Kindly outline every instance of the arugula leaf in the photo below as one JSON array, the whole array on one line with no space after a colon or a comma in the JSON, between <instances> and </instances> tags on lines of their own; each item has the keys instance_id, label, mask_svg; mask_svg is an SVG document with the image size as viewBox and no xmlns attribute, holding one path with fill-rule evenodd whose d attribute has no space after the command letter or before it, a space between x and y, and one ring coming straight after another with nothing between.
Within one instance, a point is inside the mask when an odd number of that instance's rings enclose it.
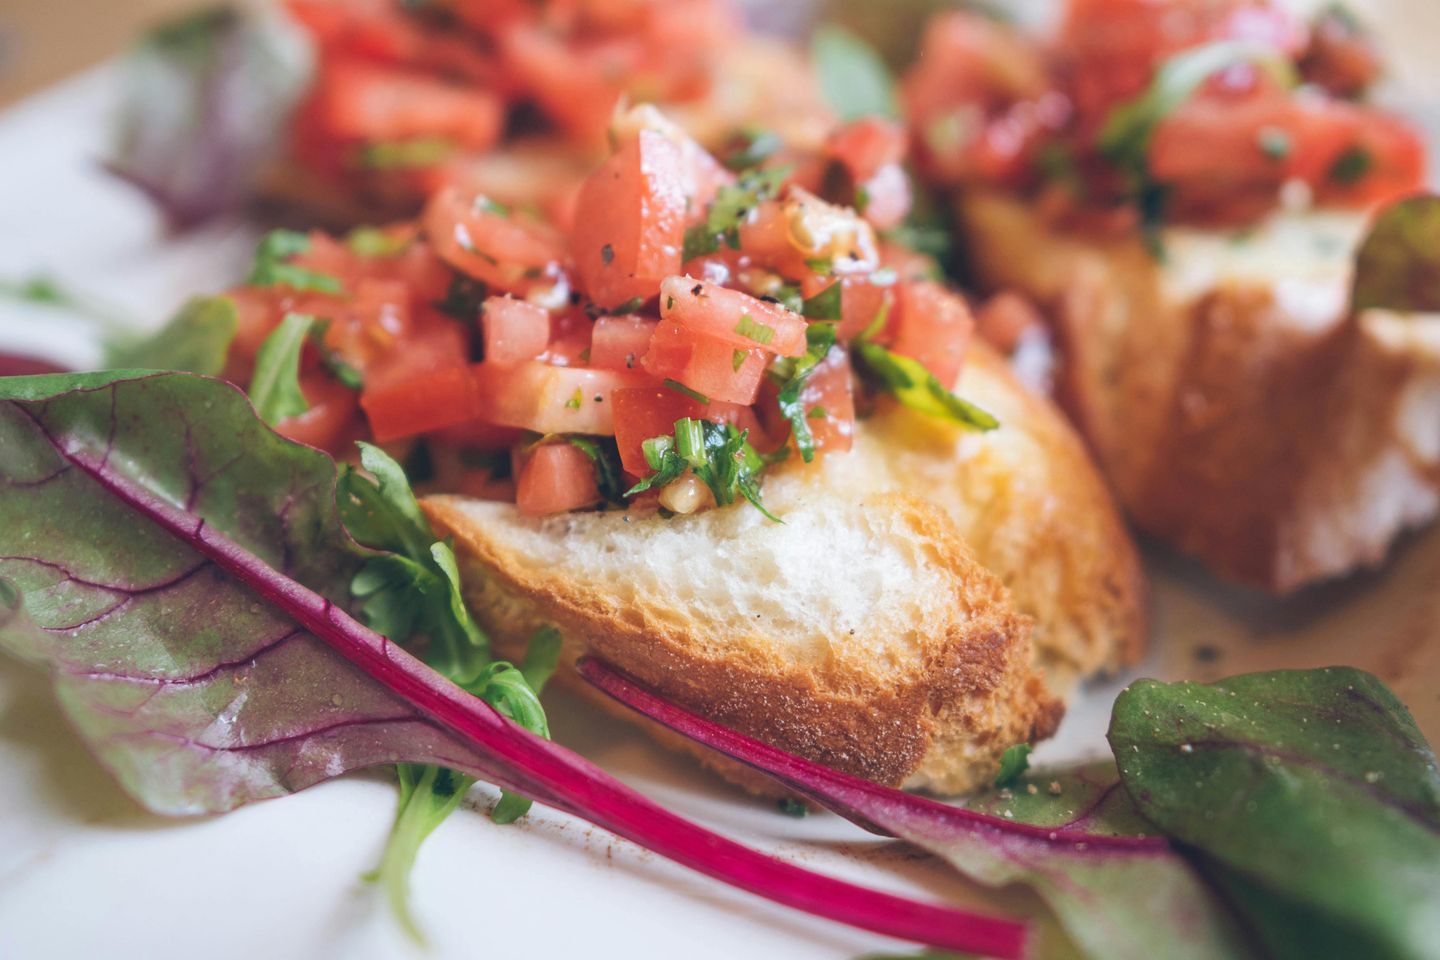
<instances>
[{"instance_id":1,"label":"arugula leaf","mask_svg":"<svg viewBox=\"0 0 1440 960\"><path fill-rule=\"evenodd\" d=\"M685 230L682 261L716 252L723 243L734 249L739 249L739 228L751 211L762 202L776 196L790 172L789 166L766 169L754 168L741 173L736 183L720 187L708 208L706 220Z\"/></svg>"},{"instance_id":2,"label":"arugula leaf","mask_svg":"<svg viewBox=\"0 0 1440 960\"><path fill-rule=\"evenodd\" d=\"M310 408L299 385L299 367L301 352L315 319L311 316L291 313L268 335L257 351L255 369L249 389L250 396L260 417L273 426L281 420L304 413Z\"/></svg>"},{"instance_id":3,"label":"arugula leaf","mask_svg":"<svg viewBox=\"0 0 1440 960\"><path fill-rule=\"evenodd\" d=\"M322 364L339 383L353 390L361 390L364 386L363 375L325 342L325 335L332 323L328 318L316 322L309 332L308 340L318 353Z\"/></svg>"},{"instance_id":4,"label":"arugula leaf","mask_svg":"<svg viewBox=\"0 0 1440 960\"><path fill-rule=\"evenodd\" d=\"M861 361L861 370L870 374L874 380L906 406L926 414L950 421L966 428L981 431L991 431L1001 426L994 416L950 391L918 361L895 353L871 341L861 339L852 344L853 355Z\"/></svg>"},{"instance_id":5,"label":"arugula leaf","mask_svg":"<svg viewBox=\"0 0 1440 960\"><path fill-rule=\"evenodd\" d=\"M1124 784L1142 814L1168 835L1187 846L1276 958L1433 957L1440 924L1440 775L1435 756L1403 704L1374 676L1347 668L1245 675L1210 684L1139 681L1121 694L1115 705L1109 736Z\"/></svg>"},{"instance_id":6,"label":"arugula leaf","mask_svg":"<svg viewBox=\"0 0 1440 960\"><path fill-rule=\"evenodd\" d=\"M336 294L343 292L343 287L337 278L288 263L289 258L309 250L311 241L306 234L287 230L274 230L267 234L257 246L254 263L246 281L251 286L286 286L299 290Z\"/></svg>"},{"instance_id":7,"label":"arugula leaf","mask_svg":"<svg viewBox=\"0 0 1440 960\"><path fill-rule=\"evenodd\" d=\"M887 67L874 49L854 34L838 26L826 25L818 28L812 36L810 52L822 96L843 122L873 115L894 119L899 115L893 80Z\"/></svg>"},{"instance_id":8,"label":"arugula leaf","mask_svg":"<svg viewBox=\"0 0 1440 960\"><path fill-rule=\"evenodd\" d=\"M1355 310L1386 309L1407 312L1440 312L1440 196L1426 195L1402 200L1388 207L1379 214L1357 253L1352 301Z\"/></svg>"},{"instance_id":9,"label":"arugula leaf","mask_svg":"<svg viewBox=\"0 0 1440 960\"><path fill-rule=\"evenodd\" d=\"M193 298L158 332L140 341L124 340L111 344L107 351L106 366L115 369L155 369L181 371L217 376L222 372L238 326L238 315L233 301L226 297Z\"/></svg>"},{"instance_id":10,"label":"arugula leaf","mask_svg":"<svg viewBox=\"0 0 1440 960\"><path fill-rule=\"evenodd\" d=\"M782 414L790 423L796 447L805 463L812 462L815 452L813 434L809 425L809 417L803 401L803 390L814 368L828 356L836 341L836 324L823 322L811 324L807 329L807 353L789 364L778 392L778 405ZM840 284L833 284L837 290Z\"/></svg>"}]
</instances>

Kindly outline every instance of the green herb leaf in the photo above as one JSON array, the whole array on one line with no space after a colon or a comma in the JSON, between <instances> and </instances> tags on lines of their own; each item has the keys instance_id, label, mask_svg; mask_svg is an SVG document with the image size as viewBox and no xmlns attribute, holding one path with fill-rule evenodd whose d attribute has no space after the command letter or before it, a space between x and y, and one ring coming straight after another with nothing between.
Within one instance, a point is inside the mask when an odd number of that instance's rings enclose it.
<instances>
[{"instance_id":1,"label":"green herb leaf","mask_svg":"<svg viewBox=\"0 0 1440 960\"><path fill-rule=\"evenodd\" d=\"M1399 201L1379 214L1357 254L1352 302L1356 310L1385 309L1406 312L1440 312L1440 196L1426 195Z\"/></svg>"},{"instance_id":2,"label":"green herb leaf","mask_svg":"<svg viewBox=\"0 0 1440 960\"><path fill-rule=\"evenodd\" d=\"M1342 185L1352 186L1360 182L1373 171L1375 164L1374 154L1367 148L1357 145L1343 152L1333 163L1327 173L1329 180Z\"/></svg>"},{"instance_id":3,"label":"green herb leaf","mask_svg":"<svg viewBox=\"0 0 1440 960\"><path fill-rule=\"evenodd\" d=\"M663 385L667 388L683 395L699 403L708 405L710 401L708 397L674 379L667 378L663 380Z\"/></svg>"},{"instance_id":4,"label":"green herb leaf","mask_svg":"<svg viewBox=\"0 0 1440 960\"><path fill-rule=\"evenodd\" d=\"M752 129L742 132L743 143L724 157L724 165L732 171L740 172L758 166L784 146L783 139L774 131L759 129Z\"/></svg>"},{"instance_id":5,"label":"green herb leaf","mask_svg":"<svg viewBox=\"0 0 1440 960\"><path fill-rule=\"evenodd\" d=\"M1349 668L1244 675L1211 685L1139 681L1116 701L1109 737L1125 786L1144 817L1191 850L1276 957L1425 957L1433 955L1440 920L1440 778L1435 756L1406 709L1375 677Z\"/></svg>"},{"instance_id":6,"label":"green herb leaf","mask_svg":"<svg viewBox=\"0 0 1440 960\"><path fill-rule=\"evenodd\" d=\"M195 298L186 303L170 322L154 334L140 341L122 341L111 345L107 352L106 366L113 369L153 369L181 371L214 376L221 374L238 325L237 311L233 302L227 297Z\"/></svg>"},{"instance_id":7,"label":"green herb leaf","mask_svg":"<svg viewBox=\"0 0 1440 960\"><path fill-rule=\"evenodd\" d=\"M608 502L623 503L624 494L623 475L617 447L613 437L590 437L570 435L564 438L570 444L583 452L595 465L598 489Z\"/></svg>"},{"instance_id":8,"label":"green herb leaf","mask_svg":"<svg viewBox=\"0 0 1440 960\"><path fill-rule=\"evenodd\" d=\"M360 168L380 170L411 169L433 167L443 163L454 155L457 149L453 141L440 137L429 137L409 140L373 142L361 145L355 156L355 162Z\"/></svg>"},{"instance_id":9,"label":"green herb leaf","mask_svg":"<svg viewBox=\"0 0 1440 960\"><path fill-rule=\"evenodd\" d=\"M339 280L332 276L296 266L288 262L289 257L308 251L311 242L306 234L285 230L275 230L266 235L258 245L253 266L246 282L254 286L287 286L294 289L336 294L344 291Z\"/></svg>"},{"instance_id":10,"label":"green herb leaf","mask_svg":"<svg viewBox=\"0 0 1440 960\"><path fill-rule=\"evenodd\" d=\"M272 426L284 419L304 413L310 408L299 385L299 368L301 353L315 318L310 315L288 313L261 345L256 356L255 369L248 392L259 416Z\"/></svg>"},{"instance_id":11,"label":"green herb leaf","mask_svg":"<svg viewBox=\"0 0 1440 960\"><path fill-rule=\"evenodd\" d=\"M375 258L385 258L398 256L410 248L412 242L410 238L403 236L395 236L380 228L365 226L354 228L346 237L345 244L351 251L361 256Z\"/></svg>"},{"instance_id":12,"label":"green herb leaf","mask_svg":"<svg viewBox=\"0 0 1440 960\"><path fill-rule=\"evenodd\" d=\"M1032 749L1028 743L1022 743L1009 748L1002 754L999 772L994 782L996 788L1006 788L1014 785L1021 775L1028 769L1030 756Z\"/></svg>"},{"instance_id":13,"label":"green herb leaf","mask_svg":"<svg viewBox=\"0 0 1440 960\"><path fill-rule=\"evenodd\" d=\"M706 220L687 229L685 234L682 255L683 262L716 252L723 243L734 249L739 249L739 227L757 205L776 196L790 172L789 166L767 169L751 169L741 174L735 184L720 187L708 208Z\"/></svg>"},{"instance_id":14,"label":"green herb leaf","mask_svg":"<svg viewBox=\"0 0 1440 960\"><path fill-rule=\"evenodd\" d=\"M917 360L894 353L874 342L859 340L853 346L853 355L861 361L860 369L906 406L926 414L950 421L966 428L981 431L996 430L1000 424L994 416L951 392Z\"/></svg>"},{"instance_id":15,"label":"green herb leaf","mask_svg":"<svg viewBox=\"0 0 1440 960\"><path fill-rule=\"evenodd\" d=\"M760 477L771 461L764 459L748 442L748 431L741 431L732 425L683 417L675 422L673 438L659 437L647 440L643 446L648 464L654 472L626 492L625 497L669 485L689 470L708 486L718 506L730 505L742 496L774 522L781 522L763 506L760 493Z\"/></svg>"},{"instance_id":16,"label":"green herb leaf","mask_svg":"<svg viewBox=\"0 0 1440 960\"><path fill-rule=\"evenodd\" d=\"M842 316L842 305L843 285L839 282L834 282L812 297L803 300L799 312L808 319L824 321L839 321Z\"/></svg>"},{"instance_id":17,"label":"green herb leaf","mask_svg":"<svg viewBox=\"0 0 1440 960\"><path fill-rule=\"evenodd\" d=\"M816 29L811 42L811 56L822 96L843 122L873 115L895 119L899 114L893 79L887 67L874 49L854 34L838 26L828 25Z\"/></svg>"},{"instance_id":18,"label":"green herb leaf","mask_svg":"<svg viewBox=\"0 0 1440 960\"><path fill-rule=\"evenodd\" d=\"M836 327L834 323L812 323L807 329L807 353L789 364L778 392L778 405L782 414L790 424L796 447L805 463L812 462L815 452L813 436L803 398L804 387L815 367L827 358L836 341Z\"/></svg>"}]
</instances>

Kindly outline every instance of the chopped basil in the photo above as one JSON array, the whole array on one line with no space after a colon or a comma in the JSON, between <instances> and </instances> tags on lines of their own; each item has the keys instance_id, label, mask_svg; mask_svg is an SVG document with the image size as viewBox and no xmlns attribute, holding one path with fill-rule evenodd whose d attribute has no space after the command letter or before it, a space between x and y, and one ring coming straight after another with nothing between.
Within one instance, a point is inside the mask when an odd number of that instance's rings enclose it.
<instances>
[{"instance_id":1,"label":"chopped basil","mask_svg":"<svg viewBox=\"0 0 1440 960\"><path fill-rule=\"evenodd\" d=\"M814 441L802 400L803 389L815 367L828 356L836 341L836 327L834 323L812 323L807 329L807 350L804 355L779 368L784 377L778 393L778 405L781 413L791 425L795 445L805 463L812 462L815 452Z\"/></svg>"},{"instance_id":2,"label":"chopped basil","mask_svg":"<svg viewBox=\"0 0 1440 960\"><path fill-rule=\"evenodd\" d=\"M772 342L776 332L774 328L755 320L748 314L742 314L735 328L737 334L762 345L767 345Z\"/></svg>"},{"instance_id":3,"label":"chopped basil","mask_svg":"<svg viewBox=\"0 0 1440 960\"><path fill-rule=\"evenodd\" d=\"M341 293L343 288L339 280L332 276L296 266L288 262L289 258L309 250L311 243L307 235L295 231L275 230L267 234L258 245L253 266L246 282L254 286L287 286L295 289L335 294Z\"/></svg>"},{"instance_id":4,"label":"chopped basil","mask_svg":"<svg viewBox=\"0 0 1440 960\"><path fill-rule=\"evenodd\" d=\"M732 370L738 372L745 362L749 355L746 350L735 349L732 354Z\"/></svg>"},{"instance_id":5,"label":"chopped basil","mask_svg":"<svg viewBox=\"0 0 1440 960\"><path fill-rule=\"evenodd\" d=\"M410 140L373 142L360 146L355 156L357 166L365 169L386 170L411 169L437 166L450 158L456 151L456 145L446 138L431 137Z\"/></svg>"},{"instance_id":6,"label":"chopped basil","mask_svg":"<svg viewBox=\"0 0 1440 960\"><path fill-rule=\"evenodd\" d=\"M999 427L999 421L991 414L957 396L916 360L892 352L876 343L861 340L855 342L853 355L860 361L859 368L904 405L920 412L948 420L966 428L981 431L990 431Z\"/></svg>"},{"instance_id":7,"label":"chopped basil","mask_svg":"<svg viewBox=\"0 0 1440 960\"><path fill-rule=\"evenodd\" d=\"M613 437L593 437L574 435L565 436L566 442L583 452L595 466L598 489L607 501L613 503L622 503L624 496L623 478L617 446Z\"/></svg>"},{"instance_id":8,"label":"chopped basil","mask_svg":"<svg viewBox=\"0 0 1440 960\"><path fill-rule=\"evenodd\" d=\"M1370 174L1374 168L1375 160L1373 153L1363 146L1356 145L1347 150L1338 157L1331 166L1328 172L1329 179L1336 183L1347 186L1353 186Z\"/></svg>"},{"instance_id":9,"label":"chopped basil","mask_svg":"<svg viewBox=\"0 0 1440 960\"><path fill-rule=\"evenodd\" d=\"M565 403L566 408L574 410L579 410L583 402L583 391L577 387L572 395Z\"/></svg>"},{"instance_id":10,"label":"chopped basil","mask_svg":"<svg viewBox=\"0 0 1440 960\"><path fill-rule=\"evenodd\" d=\"M743 143L725 158L725 165L730 169L737 172L756 167L783 147L783 139L772 131L760 129L751 129L742 132Z\"/></svg>"},{"instance_id":11,"label":"chopped basil","mask_svg":"<svg viewBox=\"0 0 1440 960\"><path fill-rule=\"evenodd\" d=\"M709 404L710 401L708 397L676 380L667 378L663 382L664 386L702 404Z\"/></svg>"},{"instance_id":12,"label":"chopped basil","mask_svg":"<svg viewBox=\"0 0 1440 960\"><path fill-rule=\"evenodd\" d=\"M436 309L456 319L472 323L479 317L484 300L488 297L488 288L484 283L457 272L452 279L444 299L435 303Z\"/></svg>"},{"instance_id":13,"label":"chopped basil","mask_svg":"<svg viewBox=\"0 0 1440 960\"><path fill-rule=\"evenodd\" d=\"M842 300L842 283L834 282L813 296L802 301L799 312L808 319L826 321L837 321L841 320Z\"/></svg>"},{"instance_id":14,"label":"chopped basil","mask_svg":"<svg viewBox=\"0 0 1440 960\"><path fill-rule=\"evenodd\" d=\"M346 238L346 245L352 252L365 257L394 257L408 250L412 240L406 236L396 237L379 228L363 226L351 231Z\"/></svg>"}]
</instances>

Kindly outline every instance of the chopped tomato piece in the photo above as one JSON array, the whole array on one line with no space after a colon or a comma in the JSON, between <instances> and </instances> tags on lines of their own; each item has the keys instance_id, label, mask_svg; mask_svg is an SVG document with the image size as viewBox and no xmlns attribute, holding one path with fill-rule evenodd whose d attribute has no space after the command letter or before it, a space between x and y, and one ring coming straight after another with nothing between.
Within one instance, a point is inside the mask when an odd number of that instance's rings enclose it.
<instances>
[{"instance_id":1,"label":"chopped tomato piece","mask_svg":"<svg viewBox=\"0 0 1440 960\"><path fill-rule=\"evenodd\" d=\"M304 413L281 420L276 426L276 431L287 438L337 455L356 432L357 395L355 391L321 373L302 378L301 389L310 408Z\"/></svg>"},{"instance_id":2,"label":"chopped tomato piece","mask_svg":"<svg viewBox=\"0 0 1440 960\"><path fill-rule=\"evenodd\" d=\"M893 320L894 333L891 347L895 352L917 359L948 389L954 387L964 360L974 326L973 318L963 299L936 282L922 281L900 285Z\"/></svg>"},{"instance_id":3,"label":"chopped tomato piece","mask_svg":"<svg viewBox=\"0 0 1440 960\"><path fill-rule=\"evenodd\" d=\"M522 294L548 280L552 285L563 275L564 247L559 237L547 225L511 216L486 197L467 193L456 187L450 187L436 194L427 205L423 217L425 231L437 255L451 266L500 290Z\"/></svg>"},{"instance_id":4,"label":"chopped tomato piece","mask_svg":"<svg viewBox=\"0 0 1440 960\"><path fill-rule=\"evenodd\" d=\"M878 324L878 331L886 327L896 299L897 284L876 284L868 277L857 276L842 278L841 317L837 330L837 339L843 343L855 338Z\"/></svg>"},{"instance_id":5,"label":"chopped tomato piece","mask_svg":"<svg viewBox=\"0 0 1440 960\"><path fill-rule=\"evenodd\" d=\"M579 142L597 145L603 143L607 125L615 104L623 91L623 79L633 71L636 51L631 43L591 44L582 49L578 44L568 44L541 24L516 22L501 30L498 37L502 61L508 72L521 79L530 96Z\"/></svg>"},{"instance_id":6,"label":"chopped tomato piece","mask_svg":"<svg viewBox=\"0 0 1440 960\"><path fill-rule=\"evenodd\" d=\"M603 308L613 308L634 299L647 300L654 296L661 279L679 272L686 215L682 161L679 148L670 139L652 130L641 130L633 141L623 146L583 184L577 203L571 250L586 291L592 301Z\"/></svg>"},{"instance_id":7,"label":"chopped tomato piece","mask_svg":"<svg viewBox=\"0 0 1440 960\"><path fill-rule=\"evenodd\" d=\"M655 321L632 315L618 316L601 316L594 323L590 351L590 365L596 368L618 370L628 370L636 368L648 350L650 342L658 325Z\"/></svg>"},{"instance_id":8,"label":"chopped tomato piece","mask_svg":"<svg viewBox=\"0 0 1440 960\"><path fill-rule=\"evenodd\" d=\"M897 123L872 115L844 125L831 134L826 143L826 152L845 166L853 181L858 184L871 179L885 166L897 164L904 158L906 142L904 129Z\"/></svg>"},{"instance_id":9,"label":"chopped tomato piece","mask_svg":"<svg viewBox=\"0 0 1440 960\"><path fill-rule=\"evenodd\" d=\"M459 366L422 374L408 379L392 380L380 386L367 385L360 399L376 440L382 443L444 428L475 419L481 412L474 382L467 367Z\"/></svg>"},{"instance_id":10,"label":"chopped tomato piece","mask_svg":"<svg viewBox=\"0 0 1440 960\"><path fill-rule=\"evenodd\" d=\"M508 297L490 297L485 301L481 318L485 360L500 363L507 363L534 359L544 352L550 339L550 314L541 307Z\"/></svg>"},{"instance_id":11,"label":"chopped tomato piece","mask_svg":"<svg viewBox=\"0 0 1440 960\"><path fill-rule=\"evenodd\" d=\"M1025 297L1012 291L1002 291L980 305L975 312L976 327L983 339L1005 354L1013 353L1017 349L1027 332L1044 326L1044 319L1035 305Z\"/></svg>"},{"instance_id":12,"label":"chopped tomato piece","mask_svg":"<svg viewBox=\"0 0 1440 960\"><path fill-rule=\"evenodd\" d=\"M522 514L536 517L573 510L593 505L600 500L595 464L583 451L568 443L553 443L540 446L530 453L516 481L516 504Z\"/></svg>"},{"instance_id":13,"label":"chopped tomato piece","mask_svg":"<svg viewBox=\"0 0 1440 960\"><path fill-rule=\"evenodd\" d=\"M801 401L816 450L826 452L841 452L851 450L855 427L855 412L850 364L846 355L837 350L814 368L801 390Z\"/></svg>"},{"instance_id":14,"label":"chopped tomato piece","mask_svg":"<svg viewBox=\"0 0 1440 960\"><path fill-rule=\"evenodd\" d=\"M479 399L479 416L495 424L532 430L539 433L580 433L596 435L614 435L612 393L617 389L653 382L642 373L555 366L533 361L514 364L481 363L471 368Z\"/></svg>"},{"instance_id":15,"label":"chopped tomato piece","mask_svg":"<svg viewBox=\"0 0 1440 960\"><path fill-rule=\"evenodd\" d=\"M806 349L806 320L777 303L766 302L739 291L697 280L687 276L671 276L660 287L660 310L662 319L672 321L684 329L703 334L743 350L762 349L781 356L800 356Z\"/></svg>"},{"instance_id":16,"label":"chopped tomato piece","mask_svg":"<svg viewBox=\"0 0 1440 960\"><path fill-rule=\"evenodd\" d=\"M456 86L423 74L359 61L332 60L324 67L316 93L316 108L320 121L337 138L373 143L438 138L478 151L492 146L501 133L505 108L498 97L486 89Z\"/></svg>"},{"instance_id":17,"label":"chopped tomato piece","mask_svg":"<svg viewBox=\"0 0 1440 960\"><path fill-rule=\"evenodd\" d=\"M459 325L445 318L429 318L424 325L412 328L403 338L391 342L385 350L374 355L365 369L366 390L387 388L392 385L409 382L447 370L464 369L469 359L465 332Z\"/></svg>"},{"instance_id":18,"label":"chopped tomato piece","mask_svg":"<svg viewBox=\"0 0 1440 960\"><path fill-rule=\"evenodd\" d=\"M730 340L687 329L673 320L663 320L657 328L643 363L644 368L656 377L675 380L711 399L744 404L753 404L766 367L768 354L762 349L741 349Z\"/></svg>"}]
</instances>

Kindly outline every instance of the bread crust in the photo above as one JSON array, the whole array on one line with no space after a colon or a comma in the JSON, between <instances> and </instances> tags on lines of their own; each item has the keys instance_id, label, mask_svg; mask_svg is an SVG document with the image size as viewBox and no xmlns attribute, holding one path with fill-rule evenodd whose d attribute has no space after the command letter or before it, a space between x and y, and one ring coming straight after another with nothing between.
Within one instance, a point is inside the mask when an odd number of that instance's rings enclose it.
<instances>
[{"instance_id":1,"label":"bread crust","mask_svg":"<svg viewBox=\"0 0 1440 960\"><path fill-rule=\"evenodd\" d=\"M1063 360L1056 394L1092 447L1124 505L1139 526L1200 559L1223 577L1281 594L1382 561L1399 532L1430 521L1440 509L1440 317L1406 317L1375 311L1356 315L1337 308L1322 316L1301 315L1274 283L1225 276L1194 296L1178 298L1164 287L1161 269L1138 238L1108 240L1058 233L1015 199L978 193L964 196L956 204L978 280L986 289L1014 288L1035 297L1051 314Z\"/></svg>"},{"instance_id":2,"label":"bread crust","mask_svg":"<svg viewBox=\"0 0 1440 960\"><path fill-rule=\"evenodd\" d=\"M882 783L963 793L993 776L1000 754L1011 745L1049 736L1063 711L1032 666L1027 619L1013 609L1003 585L977 564L942 513L914 498L895 495L878 498L868 509L893 512L893 522L926 541L930 562L944 571L954 614L926 627L923 656L898 672L884 671L863 656L834 657L820 664L798 663L782 654L773 638L752 632L720 653L698 644L683 612L582 592L518 555L472 519L460 497L429 497L422 504L436 530L456 540L470 603L502 652L513 656L537 626L553 623L565 638L560 680L587 689L572 671L577 657L591 653L645 682L686 707L750 735L825 764ZM759 792L774 793L773 785L747 770L699 748L665 737L672 745L683 745L729 778Z\"/></svg>"}]
</instances>

